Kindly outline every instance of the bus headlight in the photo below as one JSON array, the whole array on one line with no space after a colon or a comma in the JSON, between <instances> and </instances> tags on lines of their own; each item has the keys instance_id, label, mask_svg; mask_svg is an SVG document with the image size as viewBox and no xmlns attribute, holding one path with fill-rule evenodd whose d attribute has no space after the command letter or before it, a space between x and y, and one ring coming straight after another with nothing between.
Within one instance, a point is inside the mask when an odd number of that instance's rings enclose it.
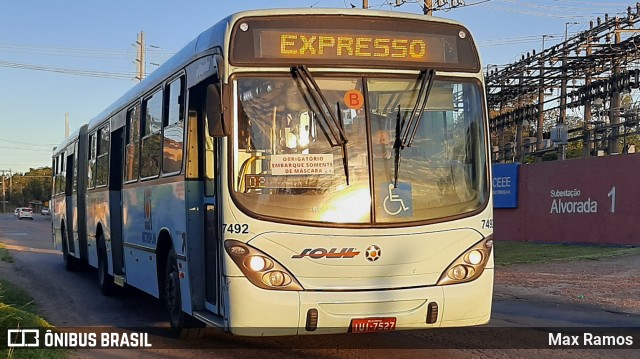
<instances>
[{"instance_id":1,"label":"bus headlight","mask_svg":"<svg viewBox=\"0 0 640 359\"><path fill-rule=\"evenodd\" d=\"M292 290L304 290L298 282L288 271L286 268L270 257L257 249L242 242L234 240L225 240L224 246L226 251L234 262L251 283L263 289Z\"/></svg>"},{"instance_id":2,"label":"bus headlight","mask_svg":"<svg viewBox=\"0 0 640 359\"><path fill-rule=\"evenodd\" d=\"M482 263L483 259L483 254L481 251L477 250L473 250L468 253L466 260L469 264L476 265Z\"/></svg>"},{"instance_id":3,"label":"bus headlight","mask_svg":"<svg viewBox=\"0 0 640 359\"><path fill-rule=\"evenodd\" d=\"M477 243L466 251L450 264L448 268L443 272L437 283L439 285L445 285L462 283L474 280L481 275L488 261L491 254L493 243L492 237L489 237Z\"/></svg>"},{"instance_id":4,"label":"bus headlight","mask_svg":"<svg viewBox=\"0 0 640 359\"><path fill-rule=\"evenodd\" d=\"M277 270L273 270L264 274L262 278L263 282L268 285L272 287L278 287L290 284L291 282L291 277L287 274L281 271Z\"/></svg>"},{"instance_id":5,"label":"bus headlight","mask_svg":"<svg viewBox=\"0 0 640 359\"><path fill-rule=\"evenodd\" d=\"M256 272L261 272L272 267L273 265L271 261L269 259L262 256L250 256L246 262L245 265L249 267L249 269L250 269Z\"/></svg>"}]
</instances>

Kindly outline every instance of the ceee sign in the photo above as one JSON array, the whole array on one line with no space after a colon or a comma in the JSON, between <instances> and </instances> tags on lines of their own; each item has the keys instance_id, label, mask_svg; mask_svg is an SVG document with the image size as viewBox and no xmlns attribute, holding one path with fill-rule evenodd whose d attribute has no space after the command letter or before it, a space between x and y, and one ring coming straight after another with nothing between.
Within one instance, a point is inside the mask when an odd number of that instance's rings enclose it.
<instances>
[{"instance_id":1,"label":"ceee sign","mask_svg":"<svg viewBox=\"0 0 640 359\"><path fill-rule=\"evenodd\" d=\"M518 173L519 163L509 163L507 164L494 164L492 167L492 183L494 208L517 208L518 190Z\"/></svg>"}]
</instances>

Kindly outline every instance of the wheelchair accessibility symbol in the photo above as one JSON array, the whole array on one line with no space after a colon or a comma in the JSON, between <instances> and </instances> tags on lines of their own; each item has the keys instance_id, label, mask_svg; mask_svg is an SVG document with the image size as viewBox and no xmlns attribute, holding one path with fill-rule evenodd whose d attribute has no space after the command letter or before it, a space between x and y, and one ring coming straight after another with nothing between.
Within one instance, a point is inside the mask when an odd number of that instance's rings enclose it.
<instances>
[{"instance_id":1,"label":"wheelchair accessibility symbol","mask_svg":"<svg viewBox=\"0 0 640 359\"><path fill-rule=\"evenodd\" d=\"M398 183L396 188L393 183L383 184L382 194L386 194L383 203L383 208L387 215L391 216L408 217L412 216L412 204L411 200L412 196L411 183Z\"/></svg>"}]
</instances>

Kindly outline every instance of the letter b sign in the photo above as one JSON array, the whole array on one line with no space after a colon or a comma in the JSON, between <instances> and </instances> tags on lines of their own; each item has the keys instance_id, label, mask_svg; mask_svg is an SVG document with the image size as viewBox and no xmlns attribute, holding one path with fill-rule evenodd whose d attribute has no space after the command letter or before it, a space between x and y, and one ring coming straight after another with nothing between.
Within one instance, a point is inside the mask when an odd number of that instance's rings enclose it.
<instances>
[{"instance_id":1,"label":"letter b sign","mask_svg":"<svg viewBox=\"0 0 640 359\"><path fill-rule=\"evenodd\" d=\"M349 109L357 110L363 107L364 103L364 98L362 94L359 90L350 90L345 93L344 97L344 101L346 105Z\"/></svg>"}]
</instances>

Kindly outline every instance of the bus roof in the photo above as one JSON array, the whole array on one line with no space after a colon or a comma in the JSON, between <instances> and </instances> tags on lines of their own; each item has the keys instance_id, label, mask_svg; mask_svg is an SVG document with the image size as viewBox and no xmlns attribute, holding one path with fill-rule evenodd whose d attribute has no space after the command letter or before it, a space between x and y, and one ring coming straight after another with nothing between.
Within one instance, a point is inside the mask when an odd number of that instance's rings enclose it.
<instances>
[{"instance_id":1,"label":"bus roof","mask_svg":"<svg viewBox=\"0 0 640 359\"><path fill-rule=\"evenodd\" d=\"M275 8L273 9L262 9L242 11L232 14L225 19L230 22L234 22L243 17L256 16L298 15L352 15L377 17L414 19L415 20L441 22L462 25L457 21L449 19L419 14L391 11L354 8L286 8L279 9Z\"/></svg>"}]
</instances>

